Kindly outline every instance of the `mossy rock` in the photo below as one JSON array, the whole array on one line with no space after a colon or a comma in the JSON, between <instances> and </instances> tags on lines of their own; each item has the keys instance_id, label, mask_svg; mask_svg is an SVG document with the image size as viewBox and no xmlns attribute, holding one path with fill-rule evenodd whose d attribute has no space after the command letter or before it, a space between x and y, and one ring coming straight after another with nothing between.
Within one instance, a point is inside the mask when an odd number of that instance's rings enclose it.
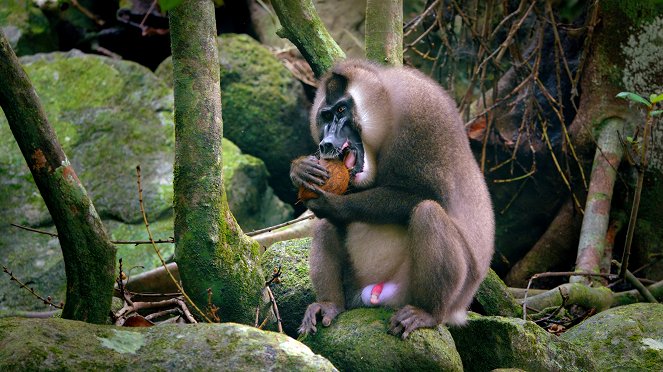
<instances>
[{"instance_id":1,"label":"mossy rock","mask_svg":"<svg viewBox=\"0 0 663 372\"><path fill-rule=\"evenodd\" d=\"M453 339L445 326L439 326L434 329L417 329L405 340L387 333L389 320L394 311L382 308L362 308L348 311L340 314L329 327L319 326L316 334L306 336L300 339L315 352L323 355L341 370L358 371L462 371L463 367Z\"/></svg>"},{"instance_id":2,"label":"mossy rock","mask_svg":"<svg viewBox=\"0 0 663 372\"><path fill-rule=\"evenodd\" d=\"M146 68L135 63L110 59L73 51L66 53L58 52L25 57L20 60L41 99L47 116L58 137L59 141L91 198L100 216L126 222L141 222L136 187L136 166L141 164L145 206L150 216L157 217L170 210L172 205L172 149L174 145L173 124L173 92ZM0 205L23 205L12 218L14 222L35 225L50 223L50 217L7 125L3 116L0 120L0 159L9 166L0 171L1 184L9 184L12 192L0 197Z\"/></svg>"},{"instance_id":3,"label":"mossy rock","mask_svg":"<svg viewBox=\"0 0 663 372\"><path fill-rule=\"evenodd\" d=\"M7 38L13 50L18 56L29 55L42 52L50 52L58 49L58 41L57 34L40 8L36 7L32 0L12 0L10 1L4 1L0 7L0 28Z\"/></svg>"},{"instance_id":4,"label":"mossy rock","mask_svg":"<svg viewBox=\"0 0 663 372\"><path fill-rule=\"evenodd\" d=\"M277 302L284 332L292 337L297 337L297 330L302 320L307 306L315 301L315 295L309 275L309 251L311 242L311 238L303 238L275 243L266 250L262 258L262 267L265 274L270 275L274 268L281 267L282 274L278 283L272 284L271 289ZM270 324L270 330L276 330L275 318Z\"/></svg>"},{"instance_id":5,"label":"mossy rock","mask_svg":"<svg viewBox=\"0 0 663 372\"><path fill-rule=\"evenodd\" d=\"M663 304L638 303L610 309L599 313L586 320L562 334L561 338L582 348L591 354L596 356L596 370L603 371L663 371Z\"/></svg>"},{"instance_id":6,"label":"mossy rock","mask_svg":"<svg viewBox=\"0 0 663 372\"><path fill-rule=\"evenodd\" d=\"M165 325L147 328L127 328L97 325L60 319L35 319L5 318L0 321L0 371L23 370L174 370L257 371L261 370L280 371L336 371L329 361L314 353L306 346L284 335L262 331L252 327L232 323L184 325Z\"/></svg>"},{"instance_id":7,"label":"mossy rock","mask_svg":"<svg viewBox=\"0 0 663 372\"><path fill-rule=\"evenodd\" d=\"M480 316L472 313L465 326L449 328L463 362L463 366L466 371L486 371L499 368L520 368L527 371L592 371L597 370L588 352L581 347L559 339L555 336L548 333L534 323L520 319L495 316Z\"/></svg>"},{"instance_id":8,"label":"mossy rock","mask_svg":"<svg viewBox=\"0 0 663 372\"><path fill-rule=\"evenodd\" d=\"M222 111L224 126L224 136L234 142L246 153L256 156L264 161L270 174L270 183L279 197L288 202L294 202L296 196L289 177L290 162L298 156L313 153L316 149L311 138L308 120L308 106L301 84L268 49L247 35L223 34L216 39L219 52L221 79ZM170 84L172 80L172 59L168 58L156 69L156 74Z\"/></svg>"}]
</instances>

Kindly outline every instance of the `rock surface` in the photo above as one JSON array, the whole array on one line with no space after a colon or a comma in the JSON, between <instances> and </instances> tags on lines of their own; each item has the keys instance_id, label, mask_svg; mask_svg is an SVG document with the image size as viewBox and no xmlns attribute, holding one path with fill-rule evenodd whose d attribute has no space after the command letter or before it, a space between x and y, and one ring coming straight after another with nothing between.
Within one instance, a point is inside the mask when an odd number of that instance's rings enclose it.
<instances>
[{"instance_id":1,"label":"rock surface","mask_svg":"<svg viewBox=\"0 0 663 372\"><path fill-rule=\"evenodd\" d=\"M185 325L165 325L147 328L135 328L93 325L85 323L60 319L32 319L6 318L0 320L0 370L161 370L270 371L335 371L334 366L326 359L313 353L307 346L284 335L262 331L252 327L232 323Z\"/></svg>"},{"instance_id":2,"label":"rock surface","mask_svg":"<svg viewBox=\"0 0 663 372\"><path fill-rule=\"evenodd\" d=\"M174 135L172 90L150 71L139 64L71 51L22 57L21 61L43 103L47 115L67 156L74 166L113 240L147 240L138 201L135 166L141 164L144 203L155 240L172 238L173 157ZM55 232L48 212L3 115L0 113L0 209L0 262L40 293L57 301L64 300L64 267L57 239L17 229L8 225L13 222ZM242 153L237 146L223 139L224 179L230 207L244 231L284 222L292 216L292 208L276 198L267 183L268 172L264 163L256 158ZM130 275L161 265L150 245L119 245L117 258L122 258L125 270L131 268ZM45 306L33 299L9 280L1 280L0 285L0 309L44 310ZM172 244L161 244L160 248L164 257L172 257L174 249Z\"/></svg>"},{"instance_id":3,"label":"rock surface","mask_svg":"<svg viewBox=\"0 0 663 372\"><path fill-rule=\"evenodd\" d=\"M604 371L663 371L663 304L640 303L613 308L602 312L586 320L562 334L561 338L581 347L597 357L597 370Z\"/></svg>"},{"instance_id":4,"label":"rock surface","mask_svg":"<svg viewBox=\"0 0 663 372\"><path fill-rule=\"evenodd\" d=\"M529 371L592 371L597 370L586 349L559 339L555 336L548 333L534 323L520 319L495 316L482 316L474 315L469 317L467 325L460 327L453 327L449 329L462 359L465 371L486 371L499 368L519 368Z\"/></svg>"},{"instance_id":5,"label":"rock surface","mask_svg":"<svg viewBox=\"0 0 663 372\"><path fill-rule=\"evenodd\" d=\"M354 371L400 371L404 370L435 371L462 371L463 367L453 339L445 326L439 326L434 329L422 329L414 331L406 341L387 333L389 319L393 311L381 308L361 308L342 313L327 327L319 326L316 334L307 336L301 340L314 351L326 357L341 370Z\"/></svg>"}]
</instances>

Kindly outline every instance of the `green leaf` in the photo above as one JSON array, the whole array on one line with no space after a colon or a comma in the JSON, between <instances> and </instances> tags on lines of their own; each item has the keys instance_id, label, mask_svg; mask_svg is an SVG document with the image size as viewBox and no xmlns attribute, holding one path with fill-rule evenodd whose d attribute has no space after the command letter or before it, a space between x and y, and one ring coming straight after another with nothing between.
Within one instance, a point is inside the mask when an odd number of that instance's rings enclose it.
<instances>
[{"instance_id":1,"label":"green leaf","mask_svg":"<svg viewBox=\"0 0 663 372\"><path fill-rule=\"evenodd\" d=\"M163 11L168 11L173 9L183 2L183 0L158 0L160 8Z\"/></svg>"},{"instance_id":2,"label":"green leaf","mask_svg":"<svg viewBox=\"0 0 663 372\"><path fill-rule=\"evenodd\" d=\"M656 95L657 94L652 94L650 97L650 101L653 105L654 104L658 102L663 101L663 92L662 94Z\"/></svg>"},{"instance_id":3,"label":"green leaf","mask_svg":"<svg viewBox=\"0 0 663 372\"><path fill-rule=\"evenodd\" d=\"M632 143L634 139L632 136L627 136L626 138L627 142L631 142Z\"/></svg>"},{"instance_id":4,"label":"green leaf","mask_svg":"<svg viewBox=\"0 0 663 372\"><path fill-rule=\"evenodd\" d=\"M651 108L652 104L644 98L634 93L628 92L620 92L620 93L616 95L616 97L625 99L646 105L646 106Z\"/></svg>"},{"instance_id":5,"label":"green leaf","mask_svg":"<svg viewBox=\"0 0 663 372\"><path fill-rule=\"evenodd\" d=\"M663 114L663 110L655 110L650 112L650 116L652 117L661 116L659 115Z\"/></svg>"}]
</instances>

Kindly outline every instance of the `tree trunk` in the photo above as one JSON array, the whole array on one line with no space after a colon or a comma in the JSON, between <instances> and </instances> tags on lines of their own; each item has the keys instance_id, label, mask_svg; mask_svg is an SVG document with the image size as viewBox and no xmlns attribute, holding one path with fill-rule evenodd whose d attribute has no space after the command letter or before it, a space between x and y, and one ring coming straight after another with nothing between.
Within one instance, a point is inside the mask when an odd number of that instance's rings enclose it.
<instances>
[{"instance_id":1,"label":"tree trunk","mask_svg":"<svg viewBox=\"0 0 663 372\"><path fill-rule=\"evenodd\" d=\"M278 33L281 37L289 39L298 49L310 65L316 77L320 77L336 62L345 58L345 54L331 36L319 17L311 0L298 0L294 1L282 0L272 0L272 5L283 27Z\"/></svg>"},{"instance_id":2,"label":"tree trunk","mask_svg":"<svg viewBox=\"0 0 663 372\"><path fill-rule=\"evenodd\" d=\"M175 108L175 134L174 195L176 260L185 291L201 309L208 306L208 287L213 293L211 302L221 309L219 315L223 321L250 323L253 319L253 310L260 297L260 291L264 281L258 261L259 248L257 243L244 235L229 209L223 184L222 161L222 128L220 79L214 10L213 2L206 0L191 0L183 2L169 13L173 65Z\"/></svg>"},{"instance_id":3,"label":"tree trunk","mask_svg":"<svg viewBox=\"0 0 663 372\"><path fill-rule=\"evenodd\" d=\"M366 22L365 35L366 55L367 59L394 66L401 66L403 63L403 0L368 0L366 8Z\"/></svg>"},{"instance_id":4,"label":"tree trunk","mask_svg":"<svg viewBox=\"0 0 663 372\"><path fill-rule=\"evenodd\" d=\"M11 130L18 144L53 220L58 233L60 245L63 253L67 280L66 301L62 317L68 319L79 320L94 323L103 323L108 319L113 290L116 248L109 241L100 219L92 203L60 145L28 77L23 70L3 33L0 31L0 79L3 83L0 88L0 104L7 118Z\"/></svg>"}]
</instances>

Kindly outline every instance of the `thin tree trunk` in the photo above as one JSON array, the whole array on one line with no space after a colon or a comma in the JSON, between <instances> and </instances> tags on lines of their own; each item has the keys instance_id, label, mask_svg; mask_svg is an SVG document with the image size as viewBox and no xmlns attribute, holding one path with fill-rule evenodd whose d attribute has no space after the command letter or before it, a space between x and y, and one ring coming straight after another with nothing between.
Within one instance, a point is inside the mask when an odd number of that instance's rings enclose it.
<instances>
[{"instance_id":1,"label":"thin tree trunk","mask_svg":"<svg viewBox=\"0 0 663 372\"><path fill-rule=\"evenodd\" d=\"M367 59L390 65L399 66L403 63L403 0L368 0L366 8L366 22L365 35L366 55Z\"/></svg>"},{"instance_id":2,"label":"thin tree trunk","mask_svg":"<svg viewBox=\"0 0 663 372\"><path fill-rule=\"evenodd\" d=\"M174 199L175 223L174 227L177 263L185 291L200 308L206 308L208 304L208 287L213 291L212 303L221 309L219 315L223 321L249 323L253 321L254 306L258 301L264 279L258 262L259 252L258 244L244 235L229 209L223 184L222 159L222 124L220 90L220 77L213 1L205 0L187 0L169 12L173 64L175 111L175 128Z\"/></svg>"},{"instance_id":3,"label":"thin tree trunk","mask_svg":"<svg viewBox=\"0 0 663 372\"><path fill-rule=\"evenodd\" d=\"M606 235L608 229L612 196L618 168L623 154L619 136L625 129L625 121L614 118L607 120L598 139L590 181L584 216L578 248L575 270L579 272L591 272L600 273L601 265L603 260ZM590 284L591 279L587 276L572 276L569 282L574 283Z\"/></svg>"},{"instance_id":4,"label":"thin tree trunk","mask_svg":"<svg viewBox=\"0 0 663 372\"><path fill-rule=\"evenodd\" d=\"M345 59L345 54L331 36L319 17L311 0L272 0L272 5L278 17L283 28L278 31L279 36L289 39L300 51L311 67L316 77L320 77L339 60Z\"/></svg>"},{"instance_id":5,"label":"thin tree trunk","mask_svg":"<svg viewBox=\"0 0 663 372\"><path fill-rule=\"evenodd\" d=\"M93 323L103 323L108 319L113 290L116 249L110 242L99 217L92 203L60 145L53 129L50 125L32 84L20 65L4 34L0 32L0 104L7 118L11 130L18 144L53 220L58 233L60 245L63 253L67 280L66 301L61 317Z\"/></svg>"}]
</instances>

